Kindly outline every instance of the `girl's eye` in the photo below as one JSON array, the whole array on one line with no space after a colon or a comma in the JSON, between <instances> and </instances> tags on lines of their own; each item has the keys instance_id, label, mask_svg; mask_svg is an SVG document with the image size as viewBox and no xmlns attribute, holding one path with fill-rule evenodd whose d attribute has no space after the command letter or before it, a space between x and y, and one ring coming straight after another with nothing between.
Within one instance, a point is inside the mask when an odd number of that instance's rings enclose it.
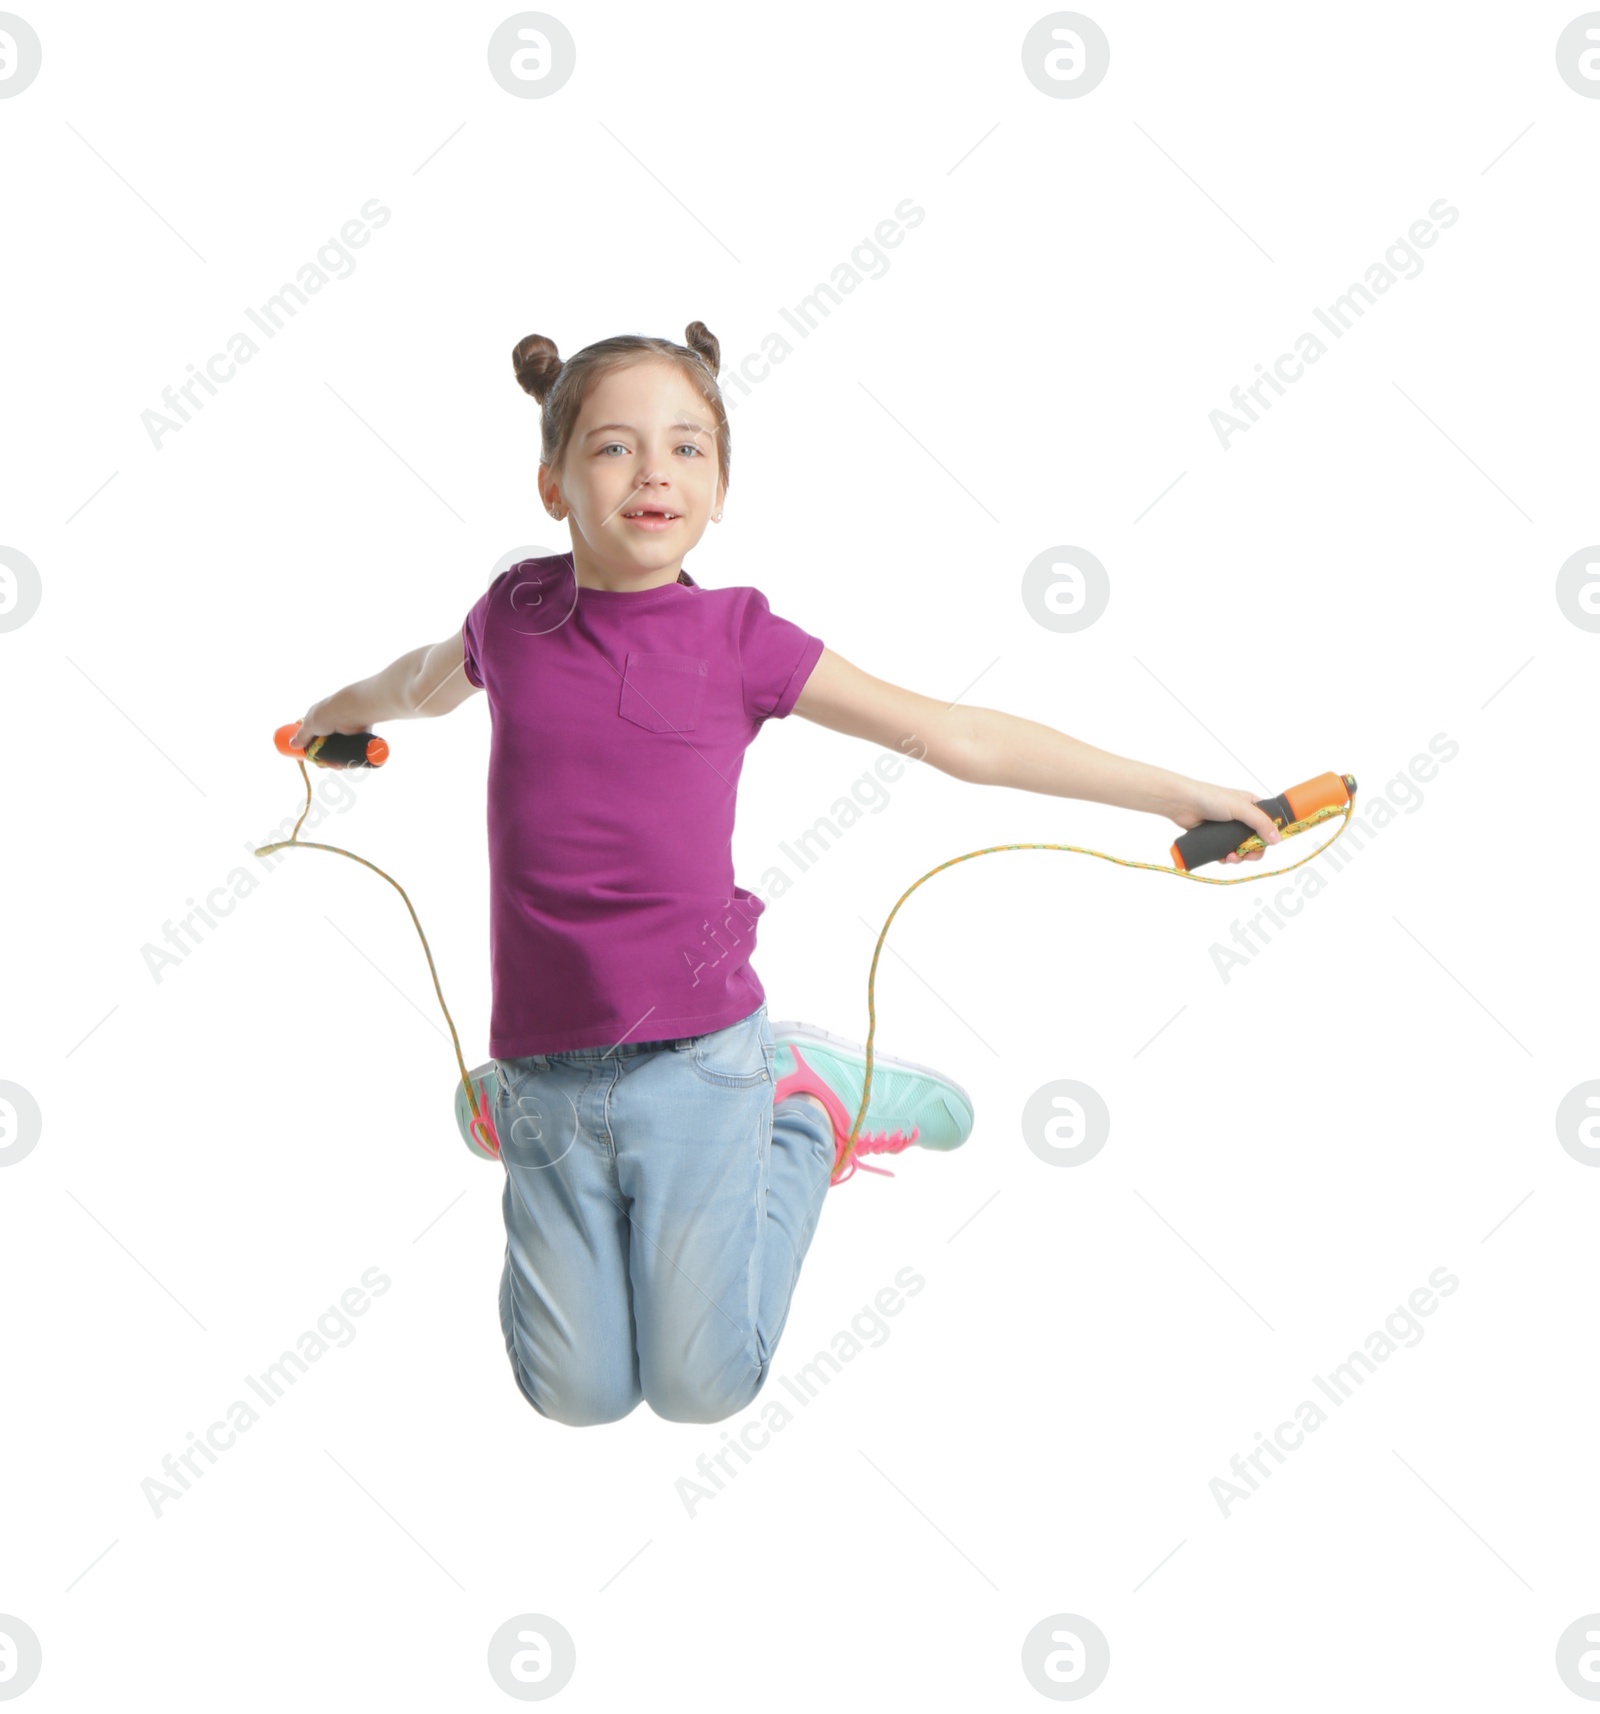
<instances>
[{"instance_id":1,"label":"girl's eye","mask_svg":"<svg viewBox=\"0 0 1600 1714\"><path fill-rule=\"evenodd\" d=\"M697 458L705 456L700 448L692 442L686 442L681 444L676 450L682 451L686 448L695 453ZM597 450L603 454L615 448L626 450L621 443L608 443Z\"/></svg>"}]
</instances>

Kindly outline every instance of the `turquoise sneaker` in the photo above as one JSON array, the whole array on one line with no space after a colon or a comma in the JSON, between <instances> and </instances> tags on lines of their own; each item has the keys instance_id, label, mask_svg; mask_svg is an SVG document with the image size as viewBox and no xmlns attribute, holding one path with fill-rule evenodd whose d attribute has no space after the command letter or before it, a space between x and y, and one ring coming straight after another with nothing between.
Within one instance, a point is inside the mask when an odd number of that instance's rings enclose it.
<instances>
[{"instance_id":1,"label":"turquoise sneaker","mask_svg":"<svg viewBox=\"0 0 1600 1714\"><path fill-rule=\"evenodd\" d=\"M470 1150L482 1159L500 1160L500 1146L493 1119L499 1088L496 1062L491 1061L470 1073L474 1091L480 1110L479 1130L475 1131L465 1085L457 1078L455 1093L455 1117L461 1135Z\"/></svg>"},{"instance_id":2,"label":"turquoise sneaker","mask_svg":"<svg viewBox=\"0 0 1600 1714\"><path fill-rule=\"evenodd\" d=\"M842 1157L866 1082L865 1046L798 1021L772 1023L776 1054L775 1102L797 1093L814 1094L828 1110L835 1130L836 1160L830 1183L836 1184L852 1175L858 1166L887 1177L896 1175L858 1158L867 1154L899 1153L913 1144L941 1151L956 1149L970 1136L974 1122L973 1102L965 1090L936 1069L873 1051L871 1098L846 1171L841 1172Z\"/></svg>"}]
</instances>

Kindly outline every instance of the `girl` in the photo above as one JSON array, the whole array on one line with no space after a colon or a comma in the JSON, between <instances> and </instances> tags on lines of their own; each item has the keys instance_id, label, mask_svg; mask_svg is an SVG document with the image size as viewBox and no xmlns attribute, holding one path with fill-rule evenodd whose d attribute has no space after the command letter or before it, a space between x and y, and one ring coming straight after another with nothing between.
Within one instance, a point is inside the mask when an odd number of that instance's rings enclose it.
<instances>
[{"instance_id":1,"label":"girl","mask_svg":"<svg viewBox=\"0 0 1600 1714\"><path fill-rule=\"evenodd\" d=\"M539 494L552 519L571 521L571 551L514 565L494 579L457 632L312 706L293 742L449 710L486 689L492 729L488 790L493 995L489 1063L471 1075L490 1128L473 1137L465 1087L457 1087L457 1119L470 1146L503 1163L506 1248L500 1315L515 1382L541 1415L575 1427L619 1420L644 1400L669 1420L709 1424L743 1410L763 1388L829 1185L838 1182L865 1079L864 1048L816 1028L768 1021L763 987L749 963L763 902L732 879L731 840L742 757L764 721L791 714L921 760L962 781L1075 797L1166 815L1185 830L1204 820L1240 819L1273 844L1280 834L1250 795L1107 754L1050 728L990 709L946 704L869 676L771 608L755 587L702 588L683 569L684 556L722 516L732 452L715 336L694 321L683 344L631 335L602 340L563 363L552 341L532 334L513 349L515 378L543 407ZM960 1086L935 1069L874 1053L871 1099L853 1155L958 1147L972 1131L973 1106ZM809 487L792 495L796 507L824 498Z\"/></svg>"}]
</instances>

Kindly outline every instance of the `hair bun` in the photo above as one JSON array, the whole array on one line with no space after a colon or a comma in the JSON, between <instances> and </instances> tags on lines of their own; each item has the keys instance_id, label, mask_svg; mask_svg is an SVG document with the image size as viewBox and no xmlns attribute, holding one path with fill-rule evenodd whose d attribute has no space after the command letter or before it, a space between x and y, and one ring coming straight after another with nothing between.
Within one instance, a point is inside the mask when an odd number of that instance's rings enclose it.
<instances>
[{"instance_id":1,"label":"hair bun","mask_svg":"<svg viewBox=\"0 0 1600 1714\"><path fill-rule=\"evenodd\" d=\"M532 334L519 341L512 352L514 372L519 385L542 404L553 386L562 368L562 362L555 343L544 336Z\"/></svg>"},{"instance_id":2,"label":"hair bun","mask_svg":"<svg viewBox=\"0 0 1600 1714\"><path fill-rule=\"evenodd\" d=\"M697 320L687 326L685 343L705 362L714 378L720 373L720 343L704 323Z\"/></svg>"}]
</instances>

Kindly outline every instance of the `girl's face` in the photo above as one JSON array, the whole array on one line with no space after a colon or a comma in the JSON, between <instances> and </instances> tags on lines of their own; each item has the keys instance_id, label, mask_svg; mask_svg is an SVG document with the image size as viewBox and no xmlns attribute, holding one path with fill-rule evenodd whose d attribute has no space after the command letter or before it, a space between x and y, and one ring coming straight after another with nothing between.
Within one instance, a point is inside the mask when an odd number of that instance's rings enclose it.
<instances>
[{"instance_id":1,"label":"girl's face","mask_svg":"<svg viewBox=\"0 0 1600 1714\"><path fill-rule=\"evenodd\" d=\"M706 403L672 363L643 360L611 372L590 388L558 476L541 464L538 485L546 506L567 513L576 539L597 562L644 572L676 567L702 536L713 512L720 511L723 497L714 420ZM626 515L643 509L663 510L674 515L669 521L635 524Z\"/></svg>"}]
</instances>

